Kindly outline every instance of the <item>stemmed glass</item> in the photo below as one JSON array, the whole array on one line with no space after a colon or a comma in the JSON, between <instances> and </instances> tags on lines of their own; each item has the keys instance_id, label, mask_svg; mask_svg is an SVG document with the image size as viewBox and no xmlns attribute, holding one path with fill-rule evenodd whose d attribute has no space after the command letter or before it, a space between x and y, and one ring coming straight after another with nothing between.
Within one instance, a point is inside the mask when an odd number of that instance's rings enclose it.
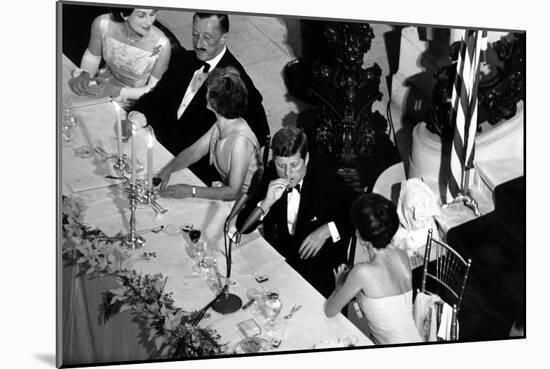
<instances>
[{"instance_id":1,"label":"stemmed glass","mask_svg":"<svg viewBox=\"0 0 550 369\"><path fill-rule=\"evenodd\" d=\"M206 255L203 260L204 260L204 264L207 272L206 278L207 284L211 290L213 290L216 294L220 292L222 287L222 283L220 277L217 267L217 259L212 255Z\"/></svg>"},{"instance_id":2,"label":"stemmed glass","mask_svg":"<svg viewBox=\"0 0 550 369\"><path fill-rule=\"evenodd\" d=\"M249 301L250 300L254 300L252 304L251 311L252 315L256 315L260 314L263 308L264 298L263 300L264 294L264 290L261 286L259 287L250 288L246 291L246 295Z\"/></svg>"},{"instance_id":3,"label":"stemmed glass","mask_svg":"<svg viewBox=\"0 0 550 369\"><path fill-rule=\"evenodd\" d=\"M201 272L205 271L204 257L206 252L206 243L203 241L197 240L199 241L194 242L193 247L192 245L194 253L197 260L197 264L193 266L192 270L197 273L201 273Z\"/></svg>"},{"instance_id":4,"label":"stemmed glass","mask_svg":"<svg viewBox=\"0 0 550 369\"><path fill-rule=\"evenodd\" d=\"M71 140L71 132L72 128L76 126L75 109L70 101L64 101L63 108L62 132L62 138L67 142Z\"/></svg>"},{"instance_id":5,"label":"stemmed glass","mask_svg":"<svg viewBox=\"0 0 550 369\"><path fill-rule=\"evenodd\" d=\"M276 328L275 320L277 316L278 316L282 309L282 302L279 295L278 291L274 290L270 290L265 293L264 297L264 301L263 303L268 320L265 327L268 331L277 329Z\"/></svg>"}]
</instances>

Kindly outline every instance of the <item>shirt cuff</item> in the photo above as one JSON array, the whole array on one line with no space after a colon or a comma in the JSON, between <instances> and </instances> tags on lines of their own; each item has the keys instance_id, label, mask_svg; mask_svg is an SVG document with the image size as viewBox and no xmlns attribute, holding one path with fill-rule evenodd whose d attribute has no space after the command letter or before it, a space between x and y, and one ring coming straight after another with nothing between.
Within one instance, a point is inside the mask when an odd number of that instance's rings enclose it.
<instances>
[{"instance_id":1,"label":"shirt cuff","mask_svg":"<svg viewBox=\"0 0 550 369\"><path fill-rule=\"evenodd\" d=\"M142 128L146 126L147 124L147 120L144 114L140 112L136 111L131 111L128 115L127 119L131 121L139 127L137 128Z\"/></svg>"},{"instance_id":2,"label":"shirt cuff","mask_svg":"<svg viewBox=\"0 0 550 369\"><path fill-rule=\"evenodd\" d=\"M328 225L331 236L333 243L334 243L338 242L341 238L337 228L334 222L329 222Z\"/></svg>"},{"instance_id":3,"label":"shirt cuff","mask_svg":"<svg viewBox=\"0 0 550 369\"><path fill-rule=\"evenodd\" d=\"M259 219L260 222L263 221L263 220L268 213L269 211L269 209L265 210L261 207L261 204L263 200L262 200L257 203L257 208L258 206L261 210L262 208L262 213Z\"/></svg>"}]
</instances>

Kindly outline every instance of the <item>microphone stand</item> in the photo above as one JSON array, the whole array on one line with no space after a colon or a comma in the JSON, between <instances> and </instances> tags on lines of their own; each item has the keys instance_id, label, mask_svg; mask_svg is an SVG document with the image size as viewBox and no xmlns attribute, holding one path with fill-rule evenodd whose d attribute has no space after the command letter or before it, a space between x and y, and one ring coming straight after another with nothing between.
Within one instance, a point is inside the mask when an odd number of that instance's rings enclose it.
<instances>
[{"instance_id":1,"label":"microphone stand","mask_svg":"<svg viewBox=\"0 0 550 369\"><path fill-rule=\"evenodd\" d=\"M229 236L229 224L232 217L228 217L224 225L224 245L226 260L226 275L224 287L219 295L211 305L213 310L219 313L226 314L234 312L240 309L242 305L242 299L236 295L229 292L229 286L231 273L233 240ZM236 231L235 234L235 238L237 245L240 241L240 232Z\"/></svg>"}]
</instances>

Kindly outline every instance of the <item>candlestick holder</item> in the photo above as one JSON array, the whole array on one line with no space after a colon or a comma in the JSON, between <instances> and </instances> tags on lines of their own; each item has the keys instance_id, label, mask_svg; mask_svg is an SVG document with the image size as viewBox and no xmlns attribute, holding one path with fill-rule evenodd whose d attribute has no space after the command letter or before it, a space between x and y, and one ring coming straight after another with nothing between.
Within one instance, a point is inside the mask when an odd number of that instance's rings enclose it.
<instances>
[{"instance_id":1,"label":"candlestick holder","mask_svg":"<svg viewBox=\"0 0 550 369\"><path fill-rule=\"evenodd\" d=\"M127 193L128 191L128 196L131 214L130 217L130 233L122 239L122 244L132 250L139 249L145 245L145 239L136 233L136 219L135 215L137 204L139 200L140 196L140 186L136 183L128 182L128 186L126 188Z\"/></svg>"},{"instance_id":2,"label":"candlestick holder","mask_svg":"<svg viewBox=\"0 0 550 369\"><path fill-rule=\"evenodd\" d=\"M145 204L149 204L158 214L163 214L167 212L167 209L164 209L156 200L158 197L159 190L153 187L148 187L146 188L145 188L143 196L139 199L143 200L141 202Z\"/></svg>"},{"instance_id":3,"label":"candlestick holder","mask_svg":"<svg viewBox=\"0 0 550 369\"><path fill-rule=\"evenodd\" d=\"M128 162L128 158L126 154L122 154L122 156L118 156L112 155L113 158L117 158L113 168L119 172L123 173L129 170L130 166Z\"/></svg>"}]
</instances>

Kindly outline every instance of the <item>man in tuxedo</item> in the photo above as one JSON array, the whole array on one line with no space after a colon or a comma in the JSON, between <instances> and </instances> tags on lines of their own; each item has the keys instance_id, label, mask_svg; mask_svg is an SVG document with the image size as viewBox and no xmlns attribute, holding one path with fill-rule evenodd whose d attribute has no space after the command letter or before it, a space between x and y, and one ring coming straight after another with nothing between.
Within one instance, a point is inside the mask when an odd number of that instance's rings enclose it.
<instances>
[{"instance_id":1,"label":"man in tuxedo","mask_svg":"<svg viewBox=\"0 0 550 369\"><path fill-rule=\"evenodd\" d=\"M236 226L246 233L251 230L242 229L256 214L260 215L257 222L251 223L252 229L263 221L264 237L286 258L287 262L323 295L327 298L334 289L334 280L333 269L345 261L349 239L353 231L349 219L349 210L353 196L340 177L325 166L310 159L307 149L307 138L303 131L292 127L280 129L272 139L273 160L266 171L260 188L239 216Z\"/></svg>"},{"instance_id":2,"label":"man in tuxedo","mask_svg":"<svg viewBox=\"0 0 550 369\"><path fill-rule=\"evenodd\" d=\"M229 28L229 20L227 14L195 13L193 19L193 49L174 56L176 59L171 61L170 66L154 89L137 101L132 110L128 115L128 119L140 127L148 124L153 127L157 140L175 155L191 145L210 129L216 119L214 113L207 108L206 89L204 82L209 71L217 67L223 68L231 65L238 70L248 90L248 107L244 117L262 145L270 132L262 102L262 97L243 67L226 47ZM217 177L217 172L208 164L208 155L189 168L207 184Z\"/></svg>"}]
</instances>

